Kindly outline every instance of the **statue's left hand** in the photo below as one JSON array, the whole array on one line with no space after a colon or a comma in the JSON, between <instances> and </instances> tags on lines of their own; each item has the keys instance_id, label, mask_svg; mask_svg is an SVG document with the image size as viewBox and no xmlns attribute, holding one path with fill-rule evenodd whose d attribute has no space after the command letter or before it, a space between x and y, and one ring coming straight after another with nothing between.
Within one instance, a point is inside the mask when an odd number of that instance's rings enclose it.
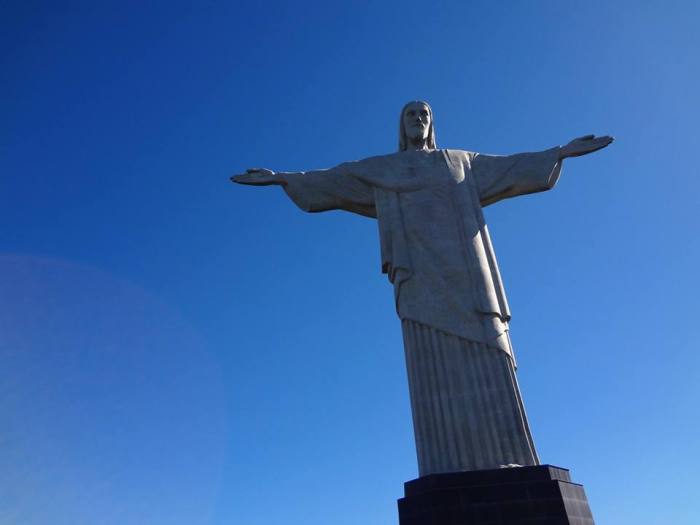
<instances>
[{"instance_id":1,"label":"statue's left hand","mask_svg":"<svg viewBox=\"0 0 700 525\"><path fill-rule=\"evenodd\" d=\"M614 138L610 136L605 136L597 137L594 135L587 135L574 139L560 149L560 159L581 156L591 153L606 147L614 141Z\"/></svg>"},{"instance_id":2,"label":"statue's left hand","mask_svg":"<svg viewBox=\"0 0 700 525\"><path fill-rule=\"evenodd\" d=\"M262 168L246 169L246 173L232 176L230 180L239 184L254 185L258 185L262 186L267 185L286 185L286 182L281 174L276 173L268 169Z\"/></svg>"}]
</instances>

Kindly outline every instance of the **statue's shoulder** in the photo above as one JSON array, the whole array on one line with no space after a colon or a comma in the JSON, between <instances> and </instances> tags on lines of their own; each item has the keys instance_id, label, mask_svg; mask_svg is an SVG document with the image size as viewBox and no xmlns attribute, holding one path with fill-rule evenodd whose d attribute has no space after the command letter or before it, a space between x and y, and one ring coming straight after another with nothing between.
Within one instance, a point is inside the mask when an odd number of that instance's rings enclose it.
<instances>
[{"instance_id":1,"label":"statue's shoulder","mask_svg":"<svg viewBox=\"0 0 700 525\"><path fill-rule=\"evenodd\" d=\"M477 153L471 151L458 149L444 149L442 150L448 158L453 161L459 161L465 164L469 165Z\"/></svg>"},{"instance_id":2,"label":"statue's shoulder","mask_svg":"<svg viewBox=\"0 0 700 525\"><path fill-rule=\"evenodd\" d=\"M446 152L449 154L459 156L472 156L476 154L477 153L467 150L459 149L455 149L449 148L451 149L447 149L441 150Z\"/></svg>"},{"instance_id":3,"label":"statue's shoulder","mask_svg":"<svg viewBox=\"0 0 700 525\"><path fill-rule=\"evenodd\" d=\"M428 157L439 156L443 157L447 156L453 161L460 161L469 163L476 153L470 151L457 149L435 149L431 150L415 150L401 151L380 155L368 157L356 162L360 162L375 166L386 165L411 163Z\"/></svg>"},{"instance_id":4,"label":"statue's shoulder","mask_svg":"<svg viewBox=\"0 0 700 525\"><path fill-rule=\"evenodd\" d=\"M394 153L379 155L372 156L357 160L356 163L363 163L369 165L380 165L383 163L390 162L397 159L400 152L398 153Z\"/></svg>"}]
</instances>

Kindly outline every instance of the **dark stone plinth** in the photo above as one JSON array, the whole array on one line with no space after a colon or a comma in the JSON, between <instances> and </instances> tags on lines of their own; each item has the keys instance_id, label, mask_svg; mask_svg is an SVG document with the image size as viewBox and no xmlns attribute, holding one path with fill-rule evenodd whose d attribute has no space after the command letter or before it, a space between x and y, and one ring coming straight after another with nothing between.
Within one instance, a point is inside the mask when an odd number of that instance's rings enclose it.
<instances>
[{"instance_id":1,"label":"dark stone plinth","mask_svg":"<svg viewBox=\"0 0 700 525\"><path fill-rule=\"evenodd\" d=\"M547 465L428 475L405 483L405 496L398 501L400 525L595 525L582 484L571 483L569 470Z\"/></svg>"}]
</instances>

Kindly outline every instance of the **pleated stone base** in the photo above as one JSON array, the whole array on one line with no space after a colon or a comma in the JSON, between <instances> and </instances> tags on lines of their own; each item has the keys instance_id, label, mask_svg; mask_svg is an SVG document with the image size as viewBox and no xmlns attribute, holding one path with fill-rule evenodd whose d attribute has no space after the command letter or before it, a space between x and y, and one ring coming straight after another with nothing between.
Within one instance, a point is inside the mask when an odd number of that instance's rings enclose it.
<instances>
[{"instance_id":1,"label":"pleated stone base","mask_svg":"<svg viewBox=\"0 0 700 525\"><path fill-rule=\"evenodd\" d=\"M427 475L405 483L405 496L398 501L400 525L595 525L582 484L571 483L568 470L547 465Z\"/></svg>"},{"instance_id":2,"label":"pleated stone base","mask_svg":"<svg viewBox=\"0 0 700 525\"><path fill-rule=\"evenodd\" d=\"M402 325L419 472L420 476L442 473L495 469L508 464L535 465L539 463L516 378L513 360L506 352L455 336L410 320L403 320Z\"/></svg>"}]
</instances>

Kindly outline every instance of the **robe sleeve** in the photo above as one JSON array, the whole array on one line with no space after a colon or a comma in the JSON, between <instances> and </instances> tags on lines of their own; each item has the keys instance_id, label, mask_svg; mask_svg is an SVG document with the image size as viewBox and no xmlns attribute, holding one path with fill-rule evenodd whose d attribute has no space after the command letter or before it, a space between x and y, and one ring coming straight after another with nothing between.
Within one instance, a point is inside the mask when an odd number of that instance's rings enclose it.
<instances>
[{"instance_id":1,"label":"robe sleeve","mask_svg":"<svg viewBox=\"0 0 700 525\"><path fill-rule=\"evenodd\" d=\"M524 153L506 156L497 156L474 153L471 162L471 167L479 194L479 198L482 206L486 206L506 198L549 190L554 187L559 177L561 169L561 162L559 158L559 146L542 152L530 153Z\"/></svg>"},{"instance_id":2,"label":"robe sleeve","mask_svg":"<svg viewBox=\"0 0 700 525\"><path fill-rule=\"evenodd\" d=\"M287 173L283 174L287 184L284 188L287 194L300 209L309 212L319 212L333 210L343 210L359 214L367 217L376 218L376 210L373 186L362 180L367 168L362 161L354 161L341 164L331 169L294 173Z\"/></svg>"}]
</instances>

